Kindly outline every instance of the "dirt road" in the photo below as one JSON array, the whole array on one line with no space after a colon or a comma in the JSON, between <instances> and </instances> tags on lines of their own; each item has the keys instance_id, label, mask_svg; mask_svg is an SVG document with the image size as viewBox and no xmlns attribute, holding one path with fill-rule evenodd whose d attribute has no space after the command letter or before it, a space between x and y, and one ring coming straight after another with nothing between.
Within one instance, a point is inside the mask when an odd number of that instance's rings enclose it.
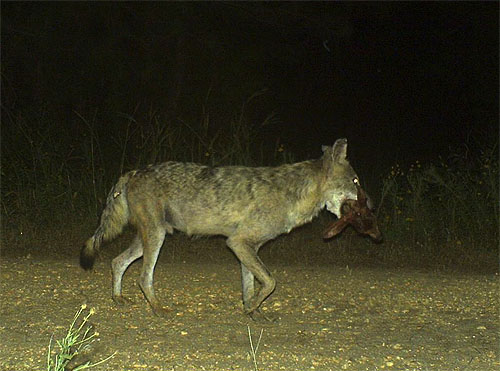
<instances>
[{"instance_id":1,"label":"dirt road","mask_svg":"<svg viewBox=\"0 0 500 371\"><path fill-rule=\"evenodd\" d=\"M354 269L324 266L316 268L299 266L268 265L278 281L277 290L266 303L264 310L279 314L279 324L256 324L242 314L238 265L231 261L214 264L205 262L171 263L160 260L155 275L158 295L172 311L168 320L155 317L144 299L136 282L141 264L136 262L125 275L124 294L134 301L129 307L117 308L110 299L111 278L109 256L100 257L94 272L88 273L80 269L74 256L66 260L49 256L33 258L29 256L24 258L6 257L1 260L0 303L0 371L46 370L46 351L51 334L56 340L63 337L75 313L84 302L97 311L91 318L100 338L80 360L97 361L116 351L116 356L94 370L256 370L308 370L499 370L499 280L497 275L467 275L388 269ZM261 330L262 335L255 362L250 356L249 329L253 336L254 347Z\"/></svg>"}]
</instances>

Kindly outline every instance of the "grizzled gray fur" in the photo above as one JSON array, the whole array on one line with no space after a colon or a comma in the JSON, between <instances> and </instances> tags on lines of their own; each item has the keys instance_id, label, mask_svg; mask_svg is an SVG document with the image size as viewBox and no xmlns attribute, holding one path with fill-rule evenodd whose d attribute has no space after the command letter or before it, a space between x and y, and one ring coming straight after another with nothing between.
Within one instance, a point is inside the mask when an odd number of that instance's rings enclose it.
<instances>
[{"instance_id":1,"label":"grizzled gray fur","mask_svg":"<svg viewBox=\"0 0 500 371\"><path fill-rule=\"evenodd\" d=\"M347 139L338 139L332 147L324 146L322 158L275 167L244 167L238 166L210 167L192 163L168 162L129 172L121 177L108 195L106 206L102 214L100 225L81 251L80 261L83 268L91 269L102 242L115 238L128 223L137 229L137 235L129 247L112 261L113 281L113 299L118 303L125 303L122 293L122 277L128 266L138 258L143 257L142 269L139 281L140 287L156 315L164 315L165 311L155 295L153 284L154 268L166 234L178 230L190 235L222 235L227 237L227 245L241 262L244 311L253 318L262 303L275 289L275 280L256 253L263 244L281 234L290 232L293 228L311 221L324 207L339 217L342 203L347 199L356 199L358 177L346 158ZM254 289L254 277L260 284L260 290Z\"/></svg>"}]
</instances>

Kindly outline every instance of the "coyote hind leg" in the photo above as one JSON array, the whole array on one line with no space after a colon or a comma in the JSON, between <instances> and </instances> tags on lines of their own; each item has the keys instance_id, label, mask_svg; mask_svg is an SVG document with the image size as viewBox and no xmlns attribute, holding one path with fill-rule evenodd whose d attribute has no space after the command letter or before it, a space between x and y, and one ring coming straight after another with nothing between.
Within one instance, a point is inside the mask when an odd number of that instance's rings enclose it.
<instances>
[{"instance_id":1,"label":"coyote hind leg","mask_svg":"<svg viewBox=\"0 0 500 371\"><path fill-rule=\"evenodd\" d=\"M123 252L118 256L112 260L112 274L113 280L112 297L115 303L121 305L126 303L127 301L122 295L122 282L123 276L128 267L136 260L143 255L143 249L142 242L139 236L136 236L130 246Z\"/></svg>"}]
</instances>

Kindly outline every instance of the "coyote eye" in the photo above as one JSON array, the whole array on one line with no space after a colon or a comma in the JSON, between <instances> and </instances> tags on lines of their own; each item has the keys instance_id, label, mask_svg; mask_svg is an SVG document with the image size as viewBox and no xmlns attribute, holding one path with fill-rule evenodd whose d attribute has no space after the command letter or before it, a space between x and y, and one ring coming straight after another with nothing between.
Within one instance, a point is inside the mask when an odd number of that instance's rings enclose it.
<instances>
[{"instance_id":1,"label":"coyote eye","mask_svg":"<svg viewBox=\"0 0 500 371\"><path fill-rule=\"evenodd\" d=\"M352 180L354 184L359 185L359 180L356 176L355 178L352 179L354 180Z\"/></svg>"}]
</instances>

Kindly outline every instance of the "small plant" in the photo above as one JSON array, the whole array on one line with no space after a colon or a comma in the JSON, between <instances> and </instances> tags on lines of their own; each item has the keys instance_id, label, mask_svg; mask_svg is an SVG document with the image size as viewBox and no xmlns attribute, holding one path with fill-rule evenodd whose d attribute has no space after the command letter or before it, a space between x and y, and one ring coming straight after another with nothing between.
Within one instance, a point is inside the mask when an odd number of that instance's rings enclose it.
<instances>
[{"instance_id":1,"label":"small plant","mask_svg":"<svg viewBox=\"0 0 500 371\"><path fill-rule=\"evenodd\" d=\"M57 344L59 347L59 351L52 360L52 336L49 343L47 358L47 371L64 371L69 362L81 351L88 347L95 339L99 334L96 332L89 334L92 330L92 326L88 324L89 318L95 313L94 308L90 309L88 314L83 316L83 319L77 328L76 324L86 307L84 303L75 315L66 335L61 341L57 340ZM107 361L116 354L116 352L108 357L96 363L87 362L74 368L73 371L77 371L87 369L98 365Z\"/></svg>"},{"instance_id":2,"label":"small plant","mask_svg":"<svg viewBox=\"0 0 500 371\"><path fill-rule=\"evenodd\" d=\"M255 346L254 345L252 340L252 336L250 326L247 326L250 345L250 355L251 355L255 371L258 371L257 358L257 352L259 347L263 332L263 329L261 329L259 337Z\"/></svg>"}]
</instances>

